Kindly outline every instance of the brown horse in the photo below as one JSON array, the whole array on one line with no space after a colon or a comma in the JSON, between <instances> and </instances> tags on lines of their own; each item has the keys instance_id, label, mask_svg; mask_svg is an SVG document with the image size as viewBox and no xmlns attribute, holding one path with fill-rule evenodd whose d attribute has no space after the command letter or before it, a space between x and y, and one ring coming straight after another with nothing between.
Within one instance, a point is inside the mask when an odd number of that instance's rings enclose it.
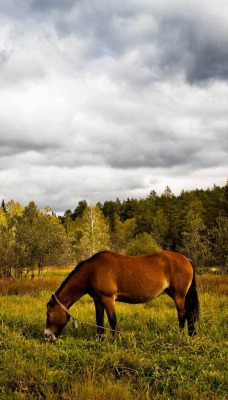
<instances>
[{"instance_id":1,"label":"brown horse","mask_svg":"<svg viewBox=\"0 0 228 400\"><path fill-rule=\"evenodd\" d=\"M75 268L62 283L57 291L51 298L47 305L47 316L45 332L45 338L51 341L55 341L58 337L63 328L69 320L71 315L69 308L79 299L84 295L88 294L93 298L96 312L97 332L98 338L102 338L104 333L104 310L106 311L110 325L114 335L116 328L116 322L115 301L130 303L134 304L147 302L157 297L165 291L174 301L177 309L180 331L184 328L185 320L187 319L189 336L194 336L196 333L194 323L198 319L199 311L199 305L193 268L189 260L183 255L179 253L168 251L163 251L153 255L145 256L125 256L113 252L106 251L95 254L90 258L78 264Z\"/></svg>"}]
</instances>

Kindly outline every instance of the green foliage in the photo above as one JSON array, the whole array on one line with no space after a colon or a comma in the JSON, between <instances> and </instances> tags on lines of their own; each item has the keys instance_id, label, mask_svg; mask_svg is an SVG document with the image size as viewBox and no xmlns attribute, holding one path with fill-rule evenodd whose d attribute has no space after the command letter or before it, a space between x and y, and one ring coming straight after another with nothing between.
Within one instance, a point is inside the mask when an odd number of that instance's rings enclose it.
<instances>
[{"instance_id":1,"label":"green foliage","mask_svg":"<svg viewBox=\"0 0 228 400\"><path fill-rule=\"evenodd\" d=\"M214 227L210 230L211 237L213 254L216 265L223 266L224 266L224 272L228 273L228 253L227 249L228 245L227 246L228 240L228 218L218 215L220 216L216 219Z\"/></svg>"},{"instance_id":2,"label":"green foliage","mask_svg":"<svg viewBox=\"0 0 228 400\"><path fill-rule=\"evenodd\" d=\"M186 231L182 232L182 244L180 247L180 251L184 253L188 257L190 258L195 268L199 270L201 265L206 265L206 264L210 258L209 242L208 238L205 233L206 225L205 227L204 223L198 207L195 212L192 208L189 210L186 216Z\"/></svg>"},{"instance_id":3,"label":"green foliage","mask_svg":"<svg viewBox=\"0 0 228 400\"><path fill-rule=\"evenodd\" d=\"M82 217L82 216L88 205L87 204L86 200L80 200L78 204L74 211L71 215L72 220L75 220L77 218Z\"/></svg>"},{"instance_id":4,"label":"green foliage","mask_svg":"<svg viewBox=\"0 0 228 400\"><path fill-rule=\"evenodd\" d=\"M137 235L135 239L133 239L129 246L127 250L127 254L132 256L137 255L147 255L156 253L162 250L160 246L156 243L152 237L152 236L147 233L143 233L138 235Z\"/></svg>"},{"instance_id":5,"label":"green foliage","mask_svg":"<svg viewBox=\"0 0 228 400\"><path fill-rule=\"evenodd\" d=\"M0 219L0 276L13 277L26 277L29 273L33 274L36 268L41 276L43 268L53 264L60 265L71 262L71 251L68 239L64 228L60 223L59 219L54 215L50 213L49 209L42 211L38 210L34 202L30 202L28 206L23 209L18 203L11 201L6 206L6 211L1 210L1 216L2 218L4 212L4 218Z\"/></svg>"},{"instance_id":6,"label":"green foliage","mask_svg":"<svg viewBox=\"0 0 228 400\"><path fill-rule=\"evenodd\" d=\"M81 237L79 243L77 247L77 258L81 259L85 259L91 256L95 253L102 250L109 250L110 241L109 230L108 225L102 212L98 206L92 206L86 208L83 213L81 220Z\"/></svg>"},{"instance_id":7,"label":"green foliage","mask_svg":"<svg viewBox=\"0 0 228 400\"><path fill-rule=\"evenodd\" d=\"M80 324L77 332L69 323L63 331L62 338L54 346L44 341L43 336L45 317L45 305L49 299L52 288L42 286L34 292L34 280L26 281L27 289L22 295L0 296L0 360L0 396L2 400L20 399L25 400L41 399L54 400L66 399L85 400L145 400L193 399L200 400L224 400L227 396L227 352L226 347L227 329L227 277L202 276L197 278L201 305L201 321L197 328L198 334L195 338L189 338L186 332L180 334L177 327L176 309L170 298L165 295L149 303L138 305L117 304L118 327L121 332L114 340L109 333L103 342L95 342L95 328ZM90 298L85 296L72 307L72 313L86 321L94 323L94 305ZM52 280L58 287L59 283L52 276ZM225 283L226 290L219 291ZM9 285L13 283L11 279Z\"/></svg>"},{"instance_id":8,"label":"green foliage","mask_svg":"<svg viewBox=\"0 0 228 400\"><path fill-rule=\"evenodd\" d=\"M133 239L136 226L136 223L135 218L128 219L122 222L116 213L115 218L115 231L111 233L112 245L114 250L121 253L126 253L126 250Z\"/></svg>"},{"instance_id":9,"label":"green foliage","mask_svg":"<svg viewBox=\"0 0 228 400\"><path fill-rule=\"evenodd\" d=\"M106 218L108 218L108 221L111 233L116 231L116 217L119 216L120 212L121 203L119 199L118 198L115 202L111 201L105 201L103 206L100 207Z\"/></svg>"},{"instance_id":10,"label":"green foliage","mask_svg":"<svg viewBox=\"0 0 228 400\"><path fill-rule=\"evenodd\" d=\"M168 236L169 230L169 222L167 217L164 212L162 208L158 208L156 212L155 211L154 216L152 224L152 230L154 233L154 235L158 242L159 243L164 247L166 247L166 237Z\"/></svg>"},{"instance_id":11,"label":"green foliage","mask_svg":"<svg viewBox=\"0 0 228 400\"><path fill-rule=\"evenodd\" d=\"M0 231L4 231L7 227L7 220L6 213L3 207L1 207L0 210Z\"/></svg>"}]
</instances>

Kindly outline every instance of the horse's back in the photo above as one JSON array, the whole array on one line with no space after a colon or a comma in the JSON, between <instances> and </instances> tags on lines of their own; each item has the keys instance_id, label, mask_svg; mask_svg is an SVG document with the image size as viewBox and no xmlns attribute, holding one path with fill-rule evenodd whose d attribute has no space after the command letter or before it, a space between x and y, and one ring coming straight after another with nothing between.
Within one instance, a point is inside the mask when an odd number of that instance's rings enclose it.
<instances>
[{"instance_id":1,"label":"horse's back","mask_svg":"<svg viewBox=\"0 0 228 400\"><path fill-rule=\"evenodd\" d=\"M102 272L106 273L109 271L114 273L112 274L121 273L128 270L130 272L135 271L139 271L141 274L144 270L148 270L151 272L171 274L174 272L177 273L181 273L188 272L192 273L193 269L191 264L189 260L183 254L171 251L162 251L151 255L141 256L132 256L124 255L110 251L104 251L97 253L87 261L92 265L91 269L93 273L97 273L102 274Z\"/></svg>"}]
</instances>

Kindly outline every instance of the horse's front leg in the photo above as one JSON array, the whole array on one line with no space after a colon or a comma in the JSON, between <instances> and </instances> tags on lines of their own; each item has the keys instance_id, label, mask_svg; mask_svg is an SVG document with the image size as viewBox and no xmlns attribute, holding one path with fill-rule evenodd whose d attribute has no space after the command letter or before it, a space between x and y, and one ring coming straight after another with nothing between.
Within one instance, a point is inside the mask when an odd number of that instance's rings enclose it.
<instances>
[{"instance_id":1,"label":"horse's front leg","mask_svg":"<svg viewBox=\"0 0 228 400\"><path fill-rule=\"evenodd\" d=\"M113 336L115 335L117 320L115 309L115 296L106 297L106 296L102 298L102 299L105 309L109 322L110 326L112 330L112 334Z\"/></svg>"},{"instance_id":2,"label":"horse's front leg","mask_svg":"<svg viewBox=\"0 0 228 400\"><path fill-rule=\"evenodd\" d=\"M96 312L97 333L97 340L103 340L104 334L104 307L103 303L99 300L98 299L94 299L95 308Z\"/></svg>"}]
</instances>

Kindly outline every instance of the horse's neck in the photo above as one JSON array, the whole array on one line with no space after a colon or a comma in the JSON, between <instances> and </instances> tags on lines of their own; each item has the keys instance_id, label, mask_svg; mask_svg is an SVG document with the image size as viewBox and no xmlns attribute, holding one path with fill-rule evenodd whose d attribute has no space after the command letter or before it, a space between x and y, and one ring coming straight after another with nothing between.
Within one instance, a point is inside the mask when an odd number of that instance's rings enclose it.
<instances>
[{"instance_id":1,"label":"horse's neck","mask_svg":"<svg viewBox=\"0 0 228 400\"><path fill-rule=\"evenodd\" d=\"M87 278L86 271L81 268L80 270L75 272L74 274L65 285L61 291L58 296L60 301L68 308L83 296L86 292L86 286Z\"/></svg>"}]
</instances>

